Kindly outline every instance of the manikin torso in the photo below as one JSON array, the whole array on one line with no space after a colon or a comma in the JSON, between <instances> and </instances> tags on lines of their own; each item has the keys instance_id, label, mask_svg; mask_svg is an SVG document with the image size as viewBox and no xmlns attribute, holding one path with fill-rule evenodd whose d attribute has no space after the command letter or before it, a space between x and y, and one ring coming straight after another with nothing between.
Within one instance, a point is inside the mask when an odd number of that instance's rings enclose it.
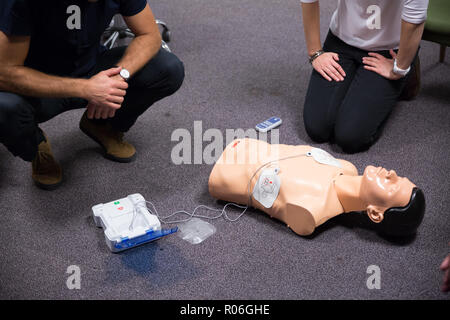
<instances>
[{"instance_id":1,"label":"manikin torso","mask_svg":"<svg viewBox=\"0 0 450 320\"><path fill-rule=\"evenodd\" d=\"M209 180L209 192L215 198L244 205L249 203L249 196L252 192L262 171L261 166L271 161L276 160L263 168L274 167L279 169L278 175L281 181L278 195L270 208L266 208L252 196L250 205L265 212L271 216L284 222L296 233L300 235L309 235L320 225L331 218L344 212L344 208L340 202L335 189L334 180L342 174L354 176L358 175L356 167L348 161L342 160L337 160L340 167L317 162L313 157L305 155L314 148L310 146L271 145L263 141L251 139L238 139L228 145L212 170ZM287 157L293 157L285 160L278 160ZM249 181L253 176L252 180L249 188Z\"/></svg>"}]
</instances>

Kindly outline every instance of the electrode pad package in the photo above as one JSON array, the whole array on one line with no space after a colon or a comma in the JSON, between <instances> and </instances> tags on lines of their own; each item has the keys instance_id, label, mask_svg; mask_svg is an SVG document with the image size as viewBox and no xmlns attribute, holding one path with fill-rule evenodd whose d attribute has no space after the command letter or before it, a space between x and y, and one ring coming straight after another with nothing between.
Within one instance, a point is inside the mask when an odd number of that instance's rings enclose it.
<instances>
[{"instance_id":1,"label":"electrode pad package","mask_svg":"<svg viewBox=\"0 0 450 320\"><path fill-rule=\"evenodd\" d=\"M193 218L188 221L184 222L178 226L179 228L178 236L184 240L192 244L199 244L212 235L216 232L216 228L211 224L198 218Z\"/></svg>"},{"instance_id":2,"label":"electrode pad package","mask_svg":"<svg viewBox=\"0 0 450 320\"><path fill-rule=\"evenodd\" d=\"M96 226L104 228L105 239L108 246L112 252L118 252L156 240L177 231L177 227L170 229L162 229L161 224L157 216L150 213L147 207L140 205L146 201L141 194L134 194L127 197L104 204L99 204L92 207L93 216Z\"/></svg>"}]
</instances>

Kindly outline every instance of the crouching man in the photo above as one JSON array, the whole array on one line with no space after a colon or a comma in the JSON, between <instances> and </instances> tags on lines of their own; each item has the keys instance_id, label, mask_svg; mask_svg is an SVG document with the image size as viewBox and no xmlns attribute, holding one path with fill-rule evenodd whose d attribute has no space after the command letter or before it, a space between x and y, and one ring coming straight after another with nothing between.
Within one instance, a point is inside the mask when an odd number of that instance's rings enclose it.
<instances>
[{"instance_id":1,"label":"crouching man","mask_svg":"<svg viewBox=\"0 0 450 320\"><path fill-rule=\"evenodd\" d=\"M80 122L80 129L104 148L107 159L120 162L130 162L135 158L136 149L123 139L124 134L133 126L139 116L145 112L153 103L176 92L184 81L184 66L176 56L161 48L161 37L152 12L146 0L45 0L41 1L23 0L2 0L0 4L0 141L12 154L32 163L32 177L37 186L46 189L55 189L62 182L62 169L53 156L48 138L38 125L70 109L86 108ZM121 14L129 28L136 36L128 46L108 50L100 44L101 37L115 14Z\"/></svg>"}]
</instances>

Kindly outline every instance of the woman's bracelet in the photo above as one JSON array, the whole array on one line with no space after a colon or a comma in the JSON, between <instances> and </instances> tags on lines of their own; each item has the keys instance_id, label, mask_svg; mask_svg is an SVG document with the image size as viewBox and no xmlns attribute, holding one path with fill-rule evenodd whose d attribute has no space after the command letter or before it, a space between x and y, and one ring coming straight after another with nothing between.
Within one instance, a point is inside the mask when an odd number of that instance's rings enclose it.
<instances>
[{"instance_id":1,"label":"woman's bracelet","mask_svg":"<svg viewBox=\"0 0 450 320\"><path fill-rule=\"evenodd\" d=\"M309 62L312 64L315 59L324 53L325 53L325 51L321 49L317 51L309 58Z\"/></svg>"}]
</instances>

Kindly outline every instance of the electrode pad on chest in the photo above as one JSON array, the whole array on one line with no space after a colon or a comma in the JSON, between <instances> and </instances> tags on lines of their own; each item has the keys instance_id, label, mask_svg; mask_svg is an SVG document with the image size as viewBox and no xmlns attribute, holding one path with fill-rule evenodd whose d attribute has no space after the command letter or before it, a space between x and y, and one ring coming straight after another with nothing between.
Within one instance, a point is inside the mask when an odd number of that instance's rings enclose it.
<instances>
[{"instance_id":1,"label":"electrode pad on chest","mask_svg":"<svg viewBox=\"0 0 450 320\"><path fill-rule=\"evenodd\" d=\"M322 164L334 166L340 168L342 168L341 163L329 153L321 149L317 148L312 148L307 154L307 156L312 156L315 161L320 163Z\"/></svg>"},{"instance_id":2,"label":"electrode pad on chest","mask_svg":"<svg viewBox=\"0 0 450 320\"><path fill-rule=\"evenodd\" d=\"M279 193L281 183L281 179L278 175L279 171L279 168L269 168L264 170L263 170L254 188L253 193L253 197L266 208L271 208Z\"/></svg>"}]
</instances>

